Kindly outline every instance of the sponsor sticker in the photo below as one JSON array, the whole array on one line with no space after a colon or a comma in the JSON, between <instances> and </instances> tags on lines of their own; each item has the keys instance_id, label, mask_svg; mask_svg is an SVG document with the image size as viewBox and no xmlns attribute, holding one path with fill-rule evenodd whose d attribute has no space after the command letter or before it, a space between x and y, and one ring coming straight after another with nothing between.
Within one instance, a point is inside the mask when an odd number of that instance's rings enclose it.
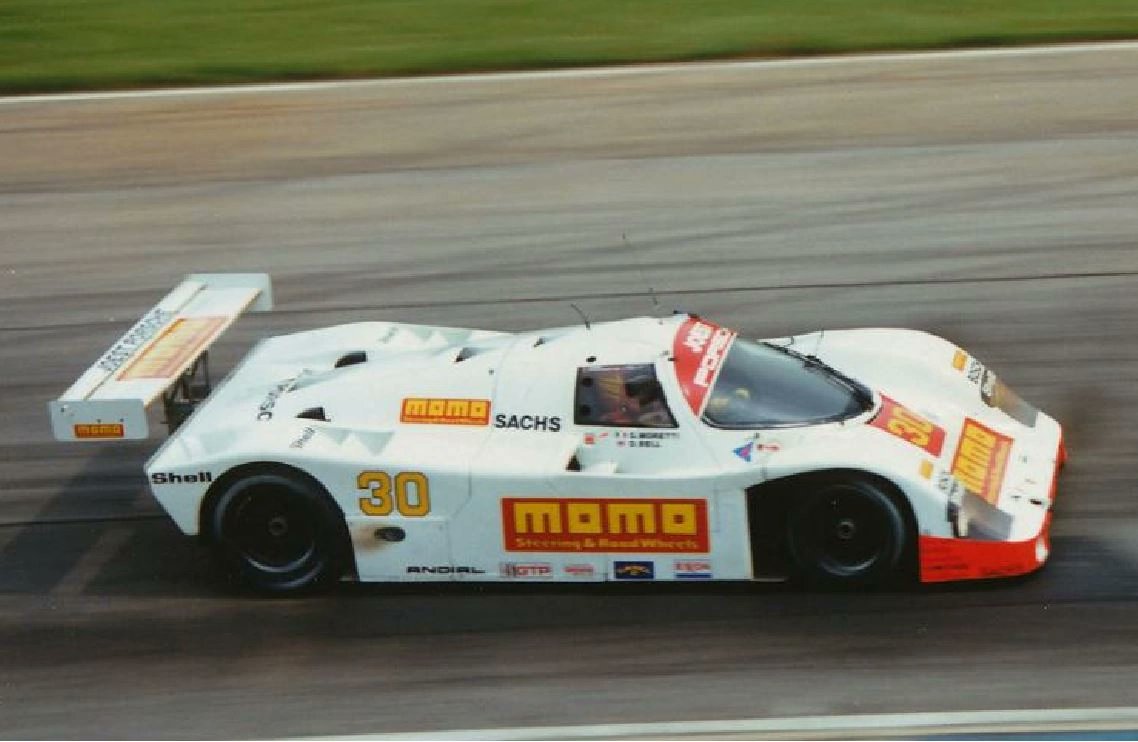
<instances>
[{"instance_id":1,"label":"sponsor sticker","mask_svg":"<svg viewBox=\"0 0 1138 742\"><path fill-rule=\"evenodd\" d=\"M305 427L299 437L290 444L290 448L295 449L301 449L316 435L316 429L312 427Z\"/></svg>"},{"instance_id":2,"label":"sponsor sticker","mask_svg":"<svg viewBox=\"0 0 1138 742\"><path fill-rule=\"evenodd\" d=\"M954 357L954 366L957 370L965 373L969 381L978 386L981 399L986 405L1000 410L1025 426L1034 427L1038 418L1039 411L1021 398L994 373L978 360L961 351L957 351L959 357L964 359L958 366Z\"/></svg>"},{"instance_id":3,"label":"sponsor sticker","mask_svg":"<svg viewBox=\"0 0 1138 742\"><path fill-rule=\"evenodd\" d=\"M118 377L120 381L140 379L169 378L194 357L215 337L228 320L225 316L181 318L174 322L146 348L140 356L128 365Z\"/></svg>"},{"instance_id":4,"label":"sponsor sticker","mask_svg":"<svg viewBox=\"0 0 1138 742\"><path fill-rule=\"evenodd\" d=\"M692 316L679 329L672 344L677 376L686 401L694 414L701 414L707 396L718 374L720 366L736 336L735 332Z\"/></svg>"},{"instance_id":5,"label":"sponsor sticker","mask_svg":"<svg viewBox=\"0 0 1138 742\"><path fill-rule=\"evenodd\" d=\"M952 466L952 474L962 482L968 491L981 497L991 504L996 505L1005 474L1012 444L1012 438L996 432L972 418L966 418Z\"/></svg>"},{"instance_id":6,"label":"sponsor sticker","mask_svg":"<svg viewBox=\"0 0 1138 742\"><path fill-rule=\"evenodd\" d=\"M595 577L595 568L590 564L568 564L563 567L563 571L567 576L578 579L591 579Z\"/></svg>"},{"instance_id":7,"label":"sponsor sticker","mask_svg":"<svg viewBox=\"0 0 1138 742\"><path fill-rule=\"evenodd\" d=\"M712 566L709 560L676 560L674 563L674 575L676 579L712 579Z\"/></svg>"},{"instance_id":8,"label":"sponsor sticker","mask_svg":"<svg viewBox=\"0 0 1138 742\"><path fill-rule=\"evenodd\" d=\"M494 427L498 429L509 429L544 432L561 432L562 422L560 416L533 415L525 414L521 415L500 413L495 416Z\"/></svg>"},{"instance_id":9,"label":"sponsor sticker","mask_svg":"<svg viewBox=\"0 0 1138 742\"><path fill-rule=\"evenodd\" d=\"M766 443L761 443L753 440L731 450L733 454L744 461L750 463L755 453L773 453L781 450L781 446L778 442Z\"/></svg>"},{"instance_id":10,"label":"sponsor sticker","mask_svg":"<svg viewBox=\"0 0 1138 742\"><path fill-rule=\"evenodd\" d=\"M502 577L513 579L551 579L554 575L553 568L550 563L538 562L525 563L505 562L500 564L500 573Z\"/></svg>"},{"instance_id":11,"label":"sponsor sticker","mask_svg":"<svg viewBox=\"0 0 1138 742\"><path fill-rule=\"evenodd\" d=\"M117 341L115 345L96 363L97 367L108 373L112 373L122 366L135 352L159 332L164 325L175 315L171 312L155 307L143 317Z\"/></svg>"},{"instance_id":12,"label":"sponsor sticker","mask_svg":"<svg viewBox=\"0 0 1138 742\"><path fill-rule=\"evenodd\" d=\"M440 574L444 575L457 574L485 574L484 570L478 568L467 566L442 565L434 566L424 566L413 565L406 567L406 574Z\"/></svg>"},{"instance_id":13,"label":"sponsor sticker","mask_svg":"<svg viewBox=\"0 0 1138 742\"><path fill-rule=\"evenodd\" d=\"M155 472L150 477L152 484L157 485L176 484L199 483L209 483L213 481L213 474L209 471L199 471L195 473Z\"/></svg>"},{"instance_id":14,"label":"sponsor sticker","mask_svg":"<svg viewBox=\"0 0 1138 742\"><path fill-rule=\"evenodd\" d=\"M477 399L433 398L404 398L401 410L400 421L404 423L484 426L489 424L491 404L489 400Z\"/></svg>"},{"instance_id":15,"label":"sponsor sticker","mask_svg":"<svg viewBox=\"0 0 1138 742\"><path fill-rule=\"evenodd\" d=\"M614 578L618 580L652 580L655 578L654 563L650 561L615 561L613 570Z\"/></svg>"},{"instance_id":16,"label":"sponsor sticker","mask_svg":"<svg viewBox=\"0 0 1138 742\"><path fill-rule=\"evenodd\" d=\"M125 435L125 429L123 423L82 423L73 425L73 433L76 438L81 439L92 439L123 438Z\"/></svg>"},{"instance_id":17,"label":"sponsor sticker","mask_svg":"<svg viewBox=\"0 0 1138 742\"><path fill-rule=\"evenodd\" d=\"M869 424L883 430L912 444L934 456L939 456L943 448L946 433L943 429L888 397L882 394L882 409Z\"/></svg>"},{"instance_id":18,"label":"sponsor sticker","mask_svg":"<svg viewBox=\"0 0 1138 742\"><path fill-rule=\"evenodd\" d=\"M257 420L263 422L273 419L274 409L281 395L290 391L294 388L297 380L297 377L291 377L280 382L270 389L261 403L259 404L257 412Z\"/></svg>"},{"instance_id":19,"label":"sponsor sticker","mask_svg":"<svg viewBox=\"0 0 1138 742\"><path fill-rule=\"evenodd\" d=\"M707 501L698 499L573 499L553 498L502 498L502 513L505 550L513 552L707 553L709 549Z\"/></svg>"}]
</instances>

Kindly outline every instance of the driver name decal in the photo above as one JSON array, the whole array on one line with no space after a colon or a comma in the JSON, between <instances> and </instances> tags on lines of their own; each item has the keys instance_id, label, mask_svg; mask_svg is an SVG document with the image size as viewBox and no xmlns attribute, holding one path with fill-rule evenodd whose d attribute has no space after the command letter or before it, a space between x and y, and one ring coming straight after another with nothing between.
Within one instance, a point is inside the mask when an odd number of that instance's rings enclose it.
<instances>
[{"instance_id":1,"label":"driver name decal","mask_svg":"<svg viewBox=\"0 0 1138 742\"><path fill-rule=\"evenodd\" d=\"M569 499L561 498L502 498L502 518L505 549L512 552L608 552L631 553L707 553L710 547L706 499Z\"/></svg>"},{"instance_id":2,"label":"driver name decal","mask_svg":"<svg viewBox=\"0 0 1138 742\"><path fill-rule=\"evenodd\" d=\"M723 360L736 336L735 332L692 316L681 326L676 335L673 347L677 376L686 401L694 414L700 414L710 389L716 378Z\"/></svg>"},{"instance_id":3,"label":"driver name decal","mask_svg":"<svg viewBox=\"0 0 1138 742\"><path fill-rule=\"evenodd\" d=\"M934 456L939 456L943 448L945 437L945 430L888 397L881 394L882 409L869 424L885 431L912 444Z\"/></svg>"}]
</instances>

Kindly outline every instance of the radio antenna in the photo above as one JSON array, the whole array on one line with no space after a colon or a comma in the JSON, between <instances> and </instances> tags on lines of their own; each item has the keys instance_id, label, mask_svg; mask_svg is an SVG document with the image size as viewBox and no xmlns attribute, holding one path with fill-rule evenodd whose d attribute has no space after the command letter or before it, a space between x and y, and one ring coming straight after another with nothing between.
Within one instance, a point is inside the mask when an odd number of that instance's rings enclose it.
<instances>
[{"instance_id":1,"label":"radio antenna","mask_svg":"<svg viewBox=\"0 0 1138 742\"><path fill-rule=\"evenodd\" d=\"M581 318L582 319L587 330L591 330L591 325L589 320L583 311L574 303L570 302L570 306L574 309Z\"/></svg>"},{"instance_id":2,"label":"radio antenna","mask_svg":"<svg viewBox=\"0 0 1138 742\"><path fill-rule=\"evenodd\" d=\"M633 260L636 266L640 279L647 287L653 303L653 308L655 313L659 313L660 309L660 305L655 290L648 281L642 264L636 251L634 250L625 233L622 232L621 237L624 245L633 256Z\"/></svg>"}]
</instances>

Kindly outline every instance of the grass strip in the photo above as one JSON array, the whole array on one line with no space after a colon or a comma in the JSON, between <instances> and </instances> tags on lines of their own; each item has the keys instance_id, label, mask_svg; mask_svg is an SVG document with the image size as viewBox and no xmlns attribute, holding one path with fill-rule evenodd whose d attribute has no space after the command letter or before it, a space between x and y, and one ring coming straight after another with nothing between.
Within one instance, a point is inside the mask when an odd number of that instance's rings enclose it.
<instances>
[{"instance_id":1,"label":"grass strip","mask_svg":"<svg viewBox=\"0 0 1138 742\"><path fill-rule=\"evenodd\" d=\"M1138 37L1138 2L1131 0L697 0L0 0L0 93L395 75L744 57L765 57L880 50L986 46Z\"/></svg>"}]
</instances>

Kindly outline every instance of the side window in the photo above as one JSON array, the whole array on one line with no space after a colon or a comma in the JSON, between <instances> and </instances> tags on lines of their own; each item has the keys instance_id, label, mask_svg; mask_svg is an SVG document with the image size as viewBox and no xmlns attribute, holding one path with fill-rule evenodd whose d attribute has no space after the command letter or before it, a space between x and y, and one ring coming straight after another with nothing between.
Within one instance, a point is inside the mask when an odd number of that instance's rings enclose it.
<instances>
[{"instance_id":1,"label":"side window","mask_svg":"<svg viewBox=\"0 0 1138 742\"><path fill-rule=\"evenodd\" d=\"M584 367L578 369L575 396L575 423L579 425L592 425L625 427L676 428L675 420L667 405L662 388L656 376L654 366L650 364Z\"/></svg>"}]
</instances>

